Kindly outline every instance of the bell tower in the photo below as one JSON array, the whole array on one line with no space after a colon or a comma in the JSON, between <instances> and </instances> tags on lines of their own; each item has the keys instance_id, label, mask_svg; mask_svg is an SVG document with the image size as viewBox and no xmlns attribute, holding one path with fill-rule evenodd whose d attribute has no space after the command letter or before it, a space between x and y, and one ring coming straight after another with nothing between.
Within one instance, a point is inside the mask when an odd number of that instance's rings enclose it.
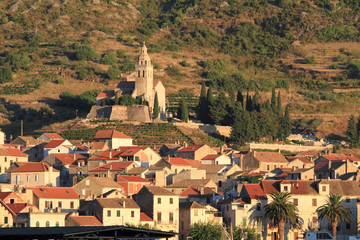
<instances>
[{"instance_id":1,"label":"bell tower","mask_svg":"<svg viewBox=\"0 0 360 240\"><path fill-rule=\"evenodd\" d=\"M153 99L154 95L153 90L154 86L153 85L153 66L152 66L150 58L147 52L147 48L144 41L142 48L141 46L141 51L140 55L138 59L138 64L135 66L136 76L135 84L136 94L137 97L142 97L146 100L147 100L150 105L153 104Z\"/></svg>"}]
</instances>

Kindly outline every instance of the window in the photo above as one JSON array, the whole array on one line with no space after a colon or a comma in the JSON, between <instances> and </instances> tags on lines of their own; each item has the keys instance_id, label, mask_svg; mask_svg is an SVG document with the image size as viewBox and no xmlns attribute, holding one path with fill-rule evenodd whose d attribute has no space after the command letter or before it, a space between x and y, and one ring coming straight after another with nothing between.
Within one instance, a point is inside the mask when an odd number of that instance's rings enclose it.
<instances>
[{"instance_id":1,"label":"window","mask_svg":"<svg viewBox=\"0 0 360 240\"><path fill-rule=\"evenodd\" d=\"M173 204L173 198L170 198L170 204Z\"/></svg>"},{"instance_id":2,"label":"window","mask_svg":"<svg viewBox=\"0 0 360 240\"><path fill-rule=\"evenodd\" d=\"M107 217L111 217L111 210L108 210L107 213Z\"/></svg>"},{"instance_id":3,"label":"window","mask_svg":"<svg viewBox=\"0 0 360 240\"><path fill-rule=\"evenodd\" d=\"M12 204L15 203L15 199L10 199L10 203Z\"/></svg>"},{"instance_id":4,"label":"window","mask_svg":"<svg viewBox=\"0 0 360 240\"><path fill-rule=\"evenodd\" d=\"M145 60L145 65L147 65L147 60Z\"/></svg>"},{"instance_id":5,"label":"window","mask_svg":"<svg viewBox=\"0 0 360 240\"><path fill-rule=\"evenodd\" d=\"M140 71L138 71L138 77L140 77Z\"/></svg>"},{"instance_id":6,"label":"window","mask_svg":"<svg viewBox=\"0 0 360 240\"><path fill-rule=\"evenodd\" d=\"M62 202L60 200L58 203L58 207L61 208L62 208Z\"/></svg>"},{"instance_id":7,"label":"window","mask_svg":"<svg viewBox=\"0 0 360 240\"><path fill-rule=\"evenodd\" d=\"M270 170L270 166L268 165L266 165L267 172L268 171Z\"/></svg>"},{"instance_id":8,"label":"window","mask_svg":"<svg viewBox=\"0 0 360 240\"><path fill-rule=\"evenodd\" d=\"M317 199L312 199L312 206L315 207L317 206Z\"/></svg>"},{"instance_id":9,"label":"window","mask_svg":"<svg viewBox=\"0 0 360 240\"><path fill-rule=\"evenodd\" d=\"M30 179L30 175L27 175L27 180L29 183Z\"/></svg>"},{"instance_id":10,"label":"window","mask_svg":"<svg viewBox=\"0 0 360 240\"><path fill-rule=\"evenodd\" d=\"M182 220L181 225L181 230L184 230L184 222Z\"/></svg>"},{"instance_id":11,"label":"window","mask_svg":"<svg viewBox=\"0 0 360 240\"><path fill-rule=\"evenodd\" d=\"M284 186L284 191L288 191L288 186Z\"/></svg>"},{"instance_id":12,"label":"window","mask_svg":"<svg viewBox=\"0 0 360 240\"><path fill-rule=\"evenodd\" d=\"M206 199L206 203L210 203L211 201L210 197L207 197Z\"/></svg>"},{"instance_id":13,"label":"window","mask_svg":"<svg viewBox=\"0 0 360 240\"><path fill-rule=\"evenodd\" d=\"M85 195L85 189L81 189L81 195Z\"/></svg>"},{"instance_id":14,"label":"window","mask_svg":"<svg viewBox=\"0 0 360 240\"><path fill-rule=\"evenodd\" d=\"M38 181L39 175L37 173L35 176L35 181Z\"/></svg>"},{"instance_id":15,"label":"window","mask_svg":"<svg viewBox=\"0 0 360 240\"><path fill-rule=\"evenodd\" d=\"M317 224L317 217L315 216L311 218L313 219L312 220L313 224Z\"/></svg>"},{"instance_id":16,"label":"window","mask_svg":"<svg viewBox=\"0 0 360 240\"><path fill-rule=\"evenodd\" d=\"M243 224L241 225L246 226L246 220L247 222L246 218L241 219L243 220Z\"/></svg>"},{"instance_id":17,"label":"window","mask_svg":"<svg viewBox=\"0 0 360 240\"><path fill-rule=\"evenodd\" d=\"M346 198L345 200L346 202L350 202L350 198Z\"/></svg>"},{"instance_id":18,"label":"window","mask_svg":"<svg viewBox=\"0 0 360 240\"><path fill-rule=\"evenodd\" d=\"M46 227L50 227L50 225L49 221L46 221Z\"/></svg>"},{"instance_id":19,"label":"window","mask_svg":"<svg viewBox=\"0 0 360 240\"><path fill-rule=\"evenodd\" d=\"M322 191L324 192L328 191L326 189L326 186L322 186Z\"/></svg>"},{"instance_id":20,"label":"window","mask_svg":"<svg viewBox=\"0 0 360 240\"><path fill-rule=\"evenodd\" d=\"M157 215L157 219L160 224L161 222L161 212L158 212Z\"/></svg>"},{"instance_id":21,"label":"window","mask_svg":"<svg viewBox=\"0 0 360 240\"><path fill-rule=\"evenodd\" d=\"M174 220L174 218L173 213L169 213L169 223L172 224Z\"/></svg>"},{"instance_id":22,"label":"window","mask_svg":"<svg viewBox=\"0 0 360 240\"><path fill-rule=\"evenodd\" d=\"M48 201L45 201L45 208L48 208L49 206Z\"/></svg>"},{"instance_id":23,"label":"window","mask_svg":"<svg viewBox=\"0 0 360 240\"><path fill-rule=\"evenodd\" d=\"M294 205L297 206L298 206L298 199L294 198L293 201L294 201Z\"/></svg>"},{"instance_id":24,"label":"window","mask_svg":"<svg viewBox=\"0 0 360 240\"><path fill-rule=\"evenodd\" d=\"M19 185L20 183L20 175L16 175L15 180L16 180L16 184Z\"/></svg>"},{"instance_id":25,"label":"window","mask_svg":"<svg viewBox=\"0 0 360 240\"><path fill-rule=\"evenodd\" d=\"M74 202L72 200L70 203L70 208L73 209L74 209Z\"/></svg>"},{"instance_id":26,"label":"window","mask_svg":"<svg viewBox=\"0 0 360 240\"><path fill-rule=\"evenodd\" d=\"M227 204L226 208L226 211L229 211L229 206Z\"/></svg>"},{"instance_id":27,"label":"window","mask_svg":"<svg viewBox=\"0 0 360 240\"><path fill-rule=\"evenodd\" d=\"M117 217L120 217L121 215L121 214L120 210L117 210Z\"/></svg>"},{"instance_id":28,"label":"window","mask_svg":"<svg viewBox=\"0 0 360 240\"><path fill-rule=\"evenodd\" d=\"M157 200L158 204L161 204L161 198L158 198L158 202Z\"/></svg>"},{"instance_id":29,"label":"window","mask_svg":"<svg viewBox=\"0 0 360 240\"><path fill-rule=\"evenodd\" d=\"M7 162L7 157L5 157L5 162Z\"/></svg>"},{"instance_id":30,"label":"window","mask_svg":"<svg viewBox=\"0 0 360 240\"><path fill-rule=\"evenodd\" d=\"M133 211L131 211L131 217L134 218L135 216L135 212Z\"/></svg>"},{"instance_id":31,"label":"window","mask_svg":"<svg viewBox=\"0 0 360 240\"><path fill-rule=\"evenodd\" d=\"M57 220L56 224L56 227L59 227L59 222Z\"/></svg>"},{"instance_id":32,"label":"window","mask_svg":"<svg viewBox=\"0 0 360 240\"><path fill-rule=\"evenodd\" d=\"M143 69L143 77L145 77L145 71Z\"/></svg>"},{"instance_id":33,"label":"window","mask_svg":"<svg viewBox=\"0 0 360 240\"><path fill-rule=\"evenodd\" d=\"M222 187L222 181L219 181L218 183L218 187Z\"/></svg>"},{"instance_id":34,"label":"window","mask_svg":"<svg viewBox=\"0 0 360 240\"><path fill-rule=\"evenodd\" d=\"M40 227L40 224L38 220L36 223L36 227Z\"/></svg>"},{"instance_id":35,"label":"window","mask_svg":"<svg viewBox=\"0 0 360 240\"><path fill-rule=\"evenodd\" d=\"M194 211L194 216L198 216L198 210L196 208Z\"/></svg>"},{"instance_id":36,"label":"window","mask_svg":"<svg viewBox=\"0 0 360 240\"><path fill-rule=\"evenodd\" d=\"M7 224L8 224L8 217L6 217L8 216L4 217L4 223Z\"/></svg>"},{"instance_id":37,"label":"window","mask_svg":"<svg viewBox=\"0 0 360 240\"><path fill-rule=\"evenodd\" d=\"M351 227L350 223L346 223L346 229L350 229Z\"/></svg>"}]
</instances>

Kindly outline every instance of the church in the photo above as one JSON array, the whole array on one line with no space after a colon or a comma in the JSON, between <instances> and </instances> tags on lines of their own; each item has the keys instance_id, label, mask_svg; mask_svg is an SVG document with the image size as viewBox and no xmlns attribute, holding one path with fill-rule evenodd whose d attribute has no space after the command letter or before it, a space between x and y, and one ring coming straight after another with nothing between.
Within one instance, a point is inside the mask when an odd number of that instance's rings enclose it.
<instances>
[{"instance_id":1,"label":"church","mask_svg":"<svg viewBox=\"0 0 360 240\"><path fill-rule=\"evenodd\" d=\"M147 48L144 42L136 65L134 73L127 77L127 81L121 81L115 90L107 90L99 93L96 99L96 105L101 106L103 101L107 99L112 99L119 98L125 95L129 95L135 98L141 98L142 100L147 102L147 110L141 109L142 112L146 112L150 116L142 117L140 121L145 121L142 119L146 119L152 120L152 118L154 107L155 95L157 94L159 106L159 116L161 119L166 118L166 102L165 89L161 81L153 79L153 66L150 57L147 52ZM109 114L109 110L104 112L98 107L96 117L106 117L114 119L114 117L108 116L110 114L114 111L114 107ZM138 120L136 119L131 119L134 114L130 114L131 116L126 117L126 114L120 114L122 119L115 119L118 120ZM91 118L95 117L93 109L92 109L87 118ZM126 111L134 112L134 109L131 110L131 106L127 106L130 107ZM125 108L116 108L120 110ZM93 113L89 116L92 111Z\"/></svg>"}]
</instances>

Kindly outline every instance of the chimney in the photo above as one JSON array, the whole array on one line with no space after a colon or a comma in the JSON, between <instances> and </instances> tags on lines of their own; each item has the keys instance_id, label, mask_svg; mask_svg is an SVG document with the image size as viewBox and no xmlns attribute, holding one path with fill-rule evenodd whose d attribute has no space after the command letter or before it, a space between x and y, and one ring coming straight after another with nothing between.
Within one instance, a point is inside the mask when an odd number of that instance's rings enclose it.
<instances>
[{"instance_id":1,"label":"chimney","mask_svg":"<svg viewBox=\"0 0 360 240\"><path fill-rule=\"evenodd\" d=\"M49 172L53 172L53 167L51 166L49 166L48 169Z\"/></svg>"},{"instance_id":2,"label":"chimney","mask_svg":"<svg viewBox=\"0 0 360 240\"><path fill-rule=\"evenodd\" d=\"M112 165L110 163L109 168L110 172L112 169Z\"/></svg>"},{"instance_id":3,"label":"chimney","mask_svg":"<svg viewBox=\"0 0 360 240\"><path fill-rule=\"evenodd\" d=\"M278 150L278 153L281 153L280 147Z\"/></svg>"},{"instance_id":4,"label":"chimney","mask_svg":"<svg viewBox=\"0 0 360 240\"><path fill-rule=\"evenodd\" d=\"M113 158L112 157L112 151L110 149L109 154L109 159Z\"/></svg>"},{"instance_id":5,"label":"chimney","mask_svg":"<svg viewBox=\"0 0 360 240\"><path fill-rule=\"evenodd\" d=\"M254 149L253 154L253 156L256 157L256 151Z\"/></svg>"},{"instance_id":6,"label":"chimney","mask_svg":"<svg viewBox=\"0 0 360 240\"><path fill-rule=\"evenodd\" d=\"M223 146L221 146L220 148L220 152L222 155L223 151Z\"/></svg>"},{"instance_id":7,"label":"chimney","mask_svg":"<svg viewBox=\"0 0 360 240\"><path fill-rule=\"evenodd\" d=\"M240 153L240 164L239 162L241 170L245 169L243 167L243 161L244 155Z\"/></svg>"},{"instance_id":8,"label":"chimney","mask_svg":"<svg viewBox=\"0 0 360 240\"><path fill-rule=\"evenodd\" d=\"M186 148L188 146L185 140L183 143L183 147Z\"/></svg>"},{"instance_id":9,"label":"chimney","mask_svg":"<svg viewBox=\"0 0 360 240\"><path fill-rule=\"evenodd\" d=\"M76 160L76 155L77 154L73 153L73 159Z\"/></svg>"}]
</instances>

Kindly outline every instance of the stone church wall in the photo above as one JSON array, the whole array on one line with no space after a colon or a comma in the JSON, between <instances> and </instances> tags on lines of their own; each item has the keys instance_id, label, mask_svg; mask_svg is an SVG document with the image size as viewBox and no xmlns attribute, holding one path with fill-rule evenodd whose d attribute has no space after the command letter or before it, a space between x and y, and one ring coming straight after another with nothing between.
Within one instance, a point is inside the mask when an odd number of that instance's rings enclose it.
<instances>
[{"instance_id":1,"label":"stone church wall","mask_svg":"<svg viewBox=\"0 0 360 240\"><path fill-rule=\"evenodd\" d=\"M149 113L149 107L147 106L113 106L109 107L93 106L90 111L91 112L87 115L87 119L102 118L107 118L110 120L125 120L130 121L149 122L151 121Z\"/></svg>"}]
</instances>

